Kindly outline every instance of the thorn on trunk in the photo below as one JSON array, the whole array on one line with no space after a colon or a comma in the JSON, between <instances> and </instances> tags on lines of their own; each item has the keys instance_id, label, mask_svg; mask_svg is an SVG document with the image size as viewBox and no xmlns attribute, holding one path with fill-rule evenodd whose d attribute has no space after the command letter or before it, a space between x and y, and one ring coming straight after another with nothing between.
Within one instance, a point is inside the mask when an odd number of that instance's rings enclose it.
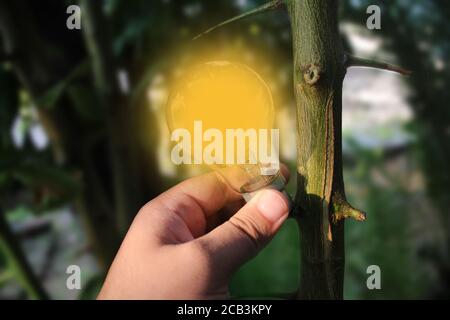
<instances>
[{"instance_id":1,"label":"thorn on trunk","mask_svg":"<svg viewBox=\"0 0 450 320\"><path fill-rule=\"evenodd\" d=\"M348 218L352 218L358 221L365 221L366 219L366 213L362 211L351 206L347 201L347 200L340 198L334 199L333 206L334 211L332 216L334 224L340 220Z\"/></svg>"}]
</instances>

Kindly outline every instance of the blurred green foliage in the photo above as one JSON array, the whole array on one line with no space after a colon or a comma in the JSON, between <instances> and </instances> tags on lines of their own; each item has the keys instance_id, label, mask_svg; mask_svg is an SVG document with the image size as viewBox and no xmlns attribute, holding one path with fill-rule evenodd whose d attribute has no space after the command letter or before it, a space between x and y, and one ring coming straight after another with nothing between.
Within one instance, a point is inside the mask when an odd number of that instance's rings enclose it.
<instances>
[{"instance_id":1,"label":"blurred green foliage","mask_svg":"<svg viewBox=\"0 0 450 320\"><path fill-rule=\"evenodd\" d=\"M265 2L260 0L236 1L176 0L147 1L99 0L105 15L106 33L92 39L82 32L65 30L66 6L78 1L0 0L0 45L0 216L8 224L2 224L1 236L13 230L16 256L11 258L0 252L0 288L18 279L40 287L29 268L12 267L11 260L27 263L20 258L23 241L12 227L29 218L29 213L51 215L60 207L71 207L82 226L89 253L97 258L100 270L92 270L79 299L95 298L107 267L121 239L118 221L117 195L124 190L113 184L115 171L110 152L114 133L124 137L122 162L133 190L125 190L134 197L128 198L126 217L129 221L143 203L177 181L159 175L155 144L158 140L157 120L149 107L147 88L157 76L164 75L166 87L179 66L206 52L217 60L227 58L226 48L243 44L248 55L266 52L272 70L291 74L291 50L289 24L285 14L274 12L230 25L194 42L192 38L212 25ZM427 194L411 190L402 172L390 169L391 160L384 150L368 150L350 141L352 163L346 163L345 178L349 199L369 214L365 224L346 222L346 248L347 254L345 296L352 299L424 298L449 296L450 262L447 249L450 244L450 177L448 167L450 160L450 111L448 107L450 70L450 5L443 0L421 1L417 0L385 1L341 0L341 21L364 26L367 17L365 10L370 3L382 7L382 29L372 31L371 36L383 38L383 51L414 71L407 83L411 90L409 101L415 116L407 128L417 140L400 156L407 161L406 174L420 173L425 179ZM232 296L264 296L295 291L298 281L298 233L294 222L290 220L265 250L236 274L231 285ZM97 43L104 41L112 52L112 63L104 68L126 70L131 87L129 94L124 96L117 87L111 107L102 108L102 96L92 75L97 65L85 45L87 39ZM423 229L414 227L427 219L435 219L444 234L444 241L423 241ZM50 138L50 146L39 151L32 143L28 130L37 123L42 124ZM371 264L380 265L382 272L382 290L366 290L366 267ZM279 105L293 105L291 85L280 77L272 80L281 91ZM19 121L24 142L21 148L13 144L12 126ZM80 248L74 245L63 248L70 260ZM432 199L420 209L417 205L417 199ZM110 111L114 108L128 110L129 116ZM288 190L294 195L295 177ZM296 164L289 163L292 173Z\"/></svg>"}]
</instances>

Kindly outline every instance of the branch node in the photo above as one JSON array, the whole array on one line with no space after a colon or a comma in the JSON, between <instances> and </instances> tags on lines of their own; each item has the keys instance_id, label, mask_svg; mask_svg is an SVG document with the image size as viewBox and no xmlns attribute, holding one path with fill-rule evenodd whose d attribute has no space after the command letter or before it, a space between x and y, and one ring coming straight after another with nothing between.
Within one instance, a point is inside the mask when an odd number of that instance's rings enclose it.
<instances>
[{"instance_id":1,"label":"branch node","mask_svg":"<svg viewBox=\"0 0 450 320\"><path fill-rule=\"evenodd\" d=\"M193 40L195 40L221 27L231 23L251 16L275 9L279 7L283 4L282 0L273 0L260 6L234 17L224 21L212 27L193 38Z\"/></svg>"},{"instance_id":2,"label":"branch node","mask_svg":"<svg viewBox=\"0 0 450 320\"><path fill-rule=\"evenodd\" d=\"M307 65L306 65L303 72L303 76L306 83L310 85L313 85L319 81L321 74L321 67L316 64L309 64Z\"/></svg>"},{"instance_id":3,"label":"branch node","mask_svg":"<svg viewBox=\"0 0 450 320\"><path fill-rule=\"evenodd\" d=\"M340 198L338 198L333 200L333 213L332 218L334 223L335 223L343 219L350 218L352 218L358 221L365 221L366 219L366 213L362 211L351 206L347 201L347 200Z\"/></svg>"},{"instance_id":4,"label":"branch node","mask_svg":"<svg viewBox=\"0 0 450 320\"><path fill-rule=\"evenodd\" d=\"M412 74L412 71L403 68L398 66L383 62L357 57L347 54L346 53L344 62L346 68L355 67L366 67L395 72L405 76L408 76Z\"/></svg>"}]
</instances>

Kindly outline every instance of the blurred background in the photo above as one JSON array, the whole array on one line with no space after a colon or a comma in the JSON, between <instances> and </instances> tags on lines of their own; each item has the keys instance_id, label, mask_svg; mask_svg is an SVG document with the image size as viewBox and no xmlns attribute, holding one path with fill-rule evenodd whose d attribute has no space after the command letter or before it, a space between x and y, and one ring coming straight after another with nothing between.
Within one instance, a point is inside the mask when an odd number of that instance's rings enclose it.
<instances>
[{"instance_id":1,"label":"blurred background","mask_svg":"<svg viewBox=\"0 0 450 320\"><path fill-rule=\"evenodd\" d=\"M194 41L193 37L215 24L263 3L255 0L103 0L67 1L0 0L0 299L94 299L107 269L133 217L142 205L157 195L195 172L173 166L169 160L170 145L164 110L171 83L187 65L212 60L228 60L248 64L270 84L277 111L277 124L281 130L281 156L295 173L295 108L292 86L291 34L287 14L279 10L234 23ZM438 0L407 0L389 1L341 0L339 13L342 39L347 50L359 56L387 61L414 70L408 79L393 73L370 69L350 69L344 82L343 125L344 175L348 198L369 214L366 223L347 221L345 297L349 299L425 299L450 297L450 107L450 3ZM298 232L294 221L289 221L268 247L240 270L232 281L231 292L236 297L265 297L274 292L290 292L297 288L299 259ZM371 3L381 7L381 30L368 30L366 9ZM374 264L381 267L381 290L367 290L367 267ZM78 265L81 269L81 290L69 290L66 286L68 265ZM81 5L81 30L66 28L67 6ZM294 176L288 187L290 194L296 193Z\"/></svg>"}]
</instances>

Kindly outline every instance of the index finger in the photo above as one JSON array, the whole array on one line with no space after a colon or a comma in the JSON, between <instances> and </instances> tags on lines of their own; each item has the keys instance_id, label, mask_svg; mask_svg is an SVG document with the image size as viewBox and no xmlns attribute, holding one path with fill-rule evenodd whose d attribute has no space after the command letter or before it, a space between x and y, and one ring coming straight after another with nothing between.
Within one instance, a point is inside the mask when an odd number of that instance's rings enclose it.
<instances>
[{"instance_id":1,"label":"index finger","mask_svg":"<svg viewBox=\"0 0 450 320\"><path fill-rule=\"evenodd\" d=\"M242 195L231 187L227 182L224 177L217 172L213 171L184 181L170 189L166 192L168 197L172 197L181 192L196 201L207 217L215 213L229 203L242 199ZM290 175L289 170L286 165L280 163L280 172L286 181L288 181Z\"/></svg>"},{"instance_id":2,"label":"index finger","mask_svg":"<svg viewBox=\"0 0 450 320\"><path fill-rule=\"evenodd\" d=\"M170 189L164 194L164 198L168 198L167 200L172 202L174 198L178 197L180 193L190 198L196 202L206 216L209 216L215 213L229 203L241 199L242 197L239 193L233 190L221 175L215 172L211 172L199 176L188 179Z\"/></svg>"},{"instance_id":3,"label":"index finger","mask_svg":"<svg viewBox=\"0 0 450 320\"><path fill-rule=\"evenodd\" d=\"M163 238L170 234L174 239L181 238L183 242L191 240L200 236L206 233L208 222L213 216L229 203L237 200L241 198L240 194L232 190L222 177L214 171L203 175L188 179L173 187L160 195L148 203L141 209L142 215L149 217L154 221L151 224L158 235ZM173 242L171 237L169 242Z\"/></svg>"},{"instance_id":4,"label":"index finger","mask_svg":"<svg viewBox=\"0 0 450 320\"><path fill-rule=\"evenodd\" d=\"M174 214L182 219L194 238L203 235L206 231L208 222L223 208L228 204L235 202L242 199L242 195L231 188L224 178L216 172L211 172L199 176L188 179L171 188L147 204L146 206L149 211L163 213L167 218L167 214ZM288 173L287 168L282 166L281 172L285 178ZM165 224L159 224L161 228Z\"/></svg>"}]
</instances>

